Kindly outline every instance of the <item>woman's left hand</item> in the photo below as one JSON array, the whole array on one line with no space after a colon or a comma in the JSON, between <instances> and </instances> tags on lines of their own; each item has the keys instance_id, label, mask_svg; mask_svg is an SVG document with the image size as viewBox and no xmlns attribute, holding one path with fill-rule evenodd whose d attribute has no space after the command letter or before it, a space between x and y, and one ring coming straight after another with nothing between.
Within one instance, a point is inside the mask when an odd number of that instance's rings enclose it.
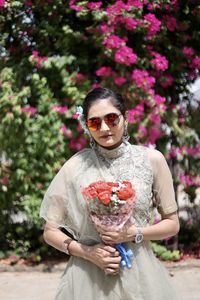
<instances>
[{"instance_id":1,"label":"woman's left hand","mask_svg":"<svg viewBox=\"0 0 200 300\"><path fill-rule=\"evenodd\" d=\"M136 233L136 227L133 225L124 225L123 228L119 229L118 229L115 231L111 231L99 230L100 236L102 240L105 244L116 244L124 242L133 241Z\"/></svg>"}]
</instances>

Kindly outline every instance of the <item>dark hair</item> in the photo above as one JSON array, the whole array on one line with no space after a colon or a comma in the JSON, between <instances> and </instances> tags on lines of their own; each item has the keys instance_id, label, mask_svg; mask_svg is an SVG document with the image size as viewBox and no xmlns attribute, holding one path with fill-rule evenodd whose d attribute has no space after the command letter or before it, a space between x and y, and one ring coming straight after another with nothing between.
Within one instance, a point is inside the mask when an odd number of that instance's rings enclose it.
<instances>
[{"instance_id":1,"label":"dark hair","mask_svg":"<svg viewBox=\"0 0 200 300\"><path fill-rule=\"evenodd\" d=\"M83 105L83 112L85 119L87 119L89 110L92 105L97 101L103 99L109 99L113 105L115 107L119 110L124 117L125 117L126 111L127 110L125 102L121 94L113 92L112 90L105 88L99 87L92 90L86 95Z\"/></svg>"}]
</instances>

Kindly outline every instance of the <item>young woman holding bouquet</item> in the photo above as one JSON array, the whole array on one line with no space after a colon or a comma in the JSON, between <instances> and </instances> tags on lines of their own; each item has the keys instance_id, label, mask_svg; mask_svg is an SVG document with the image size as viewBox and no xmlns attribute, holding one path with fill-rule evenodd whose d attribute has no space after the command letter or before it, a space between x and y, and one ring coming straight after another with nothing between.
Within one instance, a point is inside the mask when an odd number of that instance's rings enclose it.
<instances>
[{"instance_id":1,"label":"young woman holding bouquet","mask_svg":"<svg viewBox=\"0 0 200 300\"><path fill-rule=\"evenodd\" d=\"M106 88L96 88L88 93L83 104L83 111L79 107L79 116L80 122L90 139L91 149L85 149L72 156L64 165L52 181L46 193L41 206L41 215L46 221L44 229L44 238L47 243L59 250L67 253L70 257L57 292L56 300L78 300L82 299L93 300L119 300L172 300L178 299L165 269L155 257L150 245L150 240L159 240L176 235L179 230L179 223L177 213L177 205L175 199L172 178L166 160L159 151L141 146L131 145L128 140L126 109L122 96ZM97 231L88 214L86 203L82 194L81 190L96 181L121 182L130 181L135 191L135 201L130 220L121 228L116 230L104 229ZM120 267L121 257L114 245L122 242L128 248L133 250L134 256L131 269ZM150 220L153 195L162 219L158 224L151 225ZM62 228L66 229L70 236L63 233Z\"/></svg>"}]
</instances>

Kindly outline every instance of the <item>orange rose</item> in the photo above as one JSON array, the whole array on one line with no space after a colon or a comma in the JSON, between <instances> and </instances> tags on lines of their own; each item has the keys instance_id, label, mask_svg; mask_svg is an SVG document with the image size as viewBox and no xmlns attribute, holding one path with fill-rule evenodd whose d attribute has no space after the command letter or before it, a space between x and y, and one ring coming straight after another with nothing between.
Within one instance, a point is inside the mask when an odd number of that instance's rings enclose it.
<instances>
[{"instance_id":1,"label":"orange rose","mask_svg":"<svg viewBox=\"0 0 200 300\"><path fill-rule=\"evenodd\" d=\"M98 197L98 194L95 189L90 189L89 193L92 198L94 198Z\"/></svg>"},{"instance_id":2,"label":"orange rose","mask_svg":"<svg viewBox=\"0 0 200 300\"><path fill-rule=\"evenodd\" d=\"M118 187L119 184L117 183L111 182L107 182L108 186L113 187Z\"/></svg>"},{"instance_id":3,"label":"orange rose","mask_svg":"<svg viewBox=\"0 0 200 300\"><path fill-rule=\"evenodd\" d=\"M112 194L111 193L110 191L103 191L99 193L98 196L99 200L105 205L109 205L109 204L111 200L111 198L110 200Z\"/></svg>"},{"instance_id":4,"label":"orange rose","mask_svg":"<svg viewBox=\"0 0 200 300\"><path fill-rule=\"evenodd\" d=\"M100 184L95 186L96 189L98 193L100 193L106 191L111 192L112 191L112 187L107 184L108 183L103 182Z\"/></svg>"},{"instance_id":5,"label":"orange rose","mask_svg":"<svg viewBox=\"0 0 200 300\"><path fill-rule=\"evenodd\" d=\"M133 189L131 188L121 188L118 192L117 194L120 200L127 200L133 196L134 196L135 193Z\"/></svg>"}]
</instances>

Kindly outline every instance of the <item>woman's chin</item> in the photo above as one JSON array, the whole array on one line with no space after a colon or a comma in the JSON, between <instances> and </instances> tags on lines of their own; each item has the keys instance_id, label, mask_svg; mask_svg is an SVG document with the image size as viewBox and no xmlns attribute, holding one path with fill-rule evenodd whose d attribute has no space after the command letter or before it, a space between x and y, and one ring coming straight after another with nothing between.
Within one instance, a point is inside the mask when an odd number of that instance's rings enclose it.
<instances>
[{"instance_id":1,"label":"woman's chin","mask_svg":"<svg viewBox=\"0 0 200 300\"><path fill-rule=\"evenodd\" d=\"M112 139L107 139L109 140L102 141L98 141L98 144L102 147L110 149L113 149L117 147L121 144L122 141L120 140L121 141L116 141Z\"/></svg>"}]
</instances>

